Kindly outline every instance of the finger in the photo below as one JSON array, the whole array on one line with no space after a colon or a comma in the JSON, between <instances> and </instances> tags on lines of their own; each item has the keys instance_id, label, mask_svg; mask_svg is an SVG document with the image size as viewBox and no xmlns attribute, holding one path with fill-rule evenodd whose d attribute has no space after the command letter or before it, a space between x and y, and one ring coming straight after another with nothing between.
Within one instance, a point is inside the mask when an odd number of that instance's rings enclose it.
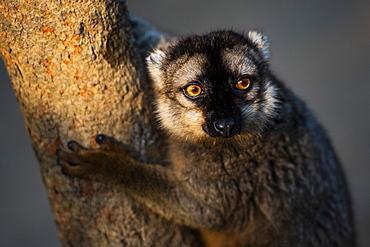
<instances>
[{"instance_id":1,"label":"finger","mask_svg":"<svg viewBox=\"0 0 370 247\"><path fill-rule=\"evenodd\" d=\"M81 165L85 163L84 162L82 158L76 154L75 153L67 152L61 149L58 149L56 152L57 160L57 164L62 163L62 161L69 163L73 166Z\"/></svg>"},{"instance_id":2,"label":"finger","mask_svg":"<svg viewBox=\"0 0 370 247\"><path fill-rule=\"evenodd\" d=\"M96 138L96 142L100 145L101 149L108 151L115 151L122 150L123 148L120 143L113 138L103 134L98 134Z\"/></svg>"},{"instance_id":3,"label":"finger","mask_svg":"<svg viewBox=\"0 0 370 247\"><path fill-rule=\"evenodd\" d=\"M58 163L61 167L61 170L64 175L72 176L77 177L81 177L81 174L83 174L84 168L85 167L78 166L74 166L67 162L62 160L59 160Z\"/></svg>"},{"instance_id":4,"label":"finger","mask_svg":"<svg viewBox=\"0 0 370 247\"><path fill-rule=\"evenodd\" d=\"M69 164L71 166L78 166L78 164L73 163L69 163L65 161L60 158L57 158L57 165L61 166L65 163Z\"/></svg>"},{"instance_id":5,"label":"finger","mask_svg":"<svg viewBox=\"0 0 370 247\"><path fill-rule=\"evenodd\" d=\"M85 150L87 149L80 144L75 141L71 140L73 141L69 141L67 145L70 150L77 153L81 150Z\"/></svg>"}]
</instances>

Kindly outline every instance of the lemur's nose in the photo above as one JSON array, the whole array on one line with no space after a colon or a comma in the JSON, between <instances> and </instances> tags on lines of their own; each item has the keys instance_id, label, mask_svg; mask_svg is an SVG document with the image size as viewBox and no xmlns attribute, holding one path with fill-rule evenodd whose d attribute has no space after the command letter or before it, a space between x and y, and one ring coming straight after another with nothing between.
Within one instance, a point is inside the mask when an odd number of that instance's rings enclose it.
<instances>
[{"instance_id":1,"label":"lemur's nose","mask_svg":"<svg viewBox=\"0 0 370 247\"><path fill-rule=\"evenodd\" d=\"M236 134L234 130L235 130L234 125L235 127L235 121L232 119L222 119L214 123L215 130L219 133L224 137L230 137Z\"/></svg>"}]
</instances>

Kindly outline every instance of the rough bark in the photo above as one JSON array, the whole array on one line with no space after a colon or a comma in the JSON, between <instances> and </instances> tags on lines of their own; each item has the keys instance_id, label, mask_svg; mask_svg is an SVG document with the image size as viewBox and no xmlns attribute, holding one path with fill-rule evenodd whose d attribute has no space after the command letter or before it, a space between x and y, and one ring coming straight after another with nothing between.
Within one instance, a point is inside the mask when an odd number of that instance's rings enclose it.
<instances>
[{"instance_id":1,"label":"rough bark","mask_svg":"<svg viewBox=\"0 0 370 247\"><path fill-rule=\"evenodd\" d=\"M0 50L11 78L15 93L20 105L35 153L38 159L51 206L59 231L59 236L63 246L177 246L194 244L194 236L189 230L165 221L136 203L130 197L103 184L64 177L56 163L55 150L60 147L66 147L66 143L72 139L91 147L95 146L94 137L100 133L111 135L128 145L134 154L144 160L155 146L158 137L153 130L148 104L143 64L136 54L124 0L97 0L83 1L61 0L0 0Z\"/></svg>"}]
</instances>

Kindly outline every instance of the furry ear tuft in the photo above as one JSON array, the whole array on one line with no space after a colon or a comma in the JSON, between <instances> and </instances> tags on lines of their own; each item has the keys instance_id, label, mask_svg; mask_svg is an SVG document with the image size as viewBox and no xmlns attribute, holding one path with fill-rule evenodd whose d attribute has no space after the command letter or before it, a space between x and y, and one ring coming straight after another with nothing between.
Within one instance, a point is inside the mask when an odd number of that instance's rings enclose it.
<instances>
[{"instance_id":1,"label":"furry ear tuft","mask_svg":"<svg viewBox=\"0 0 370 247\"><path fill-rule=\"evenodd\" d=\"M165 52L161 50L157 49L158 50L154 50L154 52L149 55L146 59L148 65L151 64L155 66L161 66L163 64L165 56Z\"/></svg>"},{"instance_id":2,"label":"furry ear tuft","mask_svg":"<svg viewBox=\"0 0 370 247\"><path fill-rule=\"evenodd\" d=\"M155 49L146 59L147 67L148 67L148 71L154 83L153 82L154 87L158 88L162 88L164 85L162 75L163 75L162 66L164 62L166 56L165 52L159 49Z\"/></svg>"},{"instance_id":3,"label":"furry ear tuft","mask_svg":"<svg viewBox=\"0 0 370 247\"><path fill-rule=\"evenodd\" d=\"M261 53L261 54L265 60L268 60L270 56L269 48L269 44L267 38L267 36L265 36L262 34L256 31L249 31L248 36L248 37L253 43L257 45L257 47Z\"/></svg>"}]
</instances>

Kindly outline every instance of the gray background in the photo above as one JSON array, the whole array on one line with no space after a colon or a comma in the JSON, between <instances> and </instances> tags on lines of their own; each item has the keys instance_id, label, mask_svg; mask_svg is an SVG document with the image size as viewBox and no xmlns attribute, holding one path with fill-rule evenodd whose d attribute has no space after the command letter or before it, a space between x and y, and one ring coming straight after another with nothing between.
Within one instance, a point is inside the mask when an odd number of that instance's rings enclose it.
<instances>
[{"instance_id":1,"label":"gray background","mask_svg":"<svg viewBox=\"0 0 370 247\"><path fill-rule=\"evenodd\" d=\"M257 1L186 0L180 1L168 1L152 0L141 1L127 0L130 10L165 30L177 34L199 33L217 29L233 29L243 31L253 29L262 31L269 36L272 53L272 67L279 78L283 80L309 104L328 131L343 163L351 187L358 230L358 240L361 247L369 246L370 236L370 168L369 164L370 154L370 82L370 1ZM4 67L1 62L0 72L0 246L59 246L57 234L37 164L26 133L23 121Z\"/></svg>"}]
</instances>

